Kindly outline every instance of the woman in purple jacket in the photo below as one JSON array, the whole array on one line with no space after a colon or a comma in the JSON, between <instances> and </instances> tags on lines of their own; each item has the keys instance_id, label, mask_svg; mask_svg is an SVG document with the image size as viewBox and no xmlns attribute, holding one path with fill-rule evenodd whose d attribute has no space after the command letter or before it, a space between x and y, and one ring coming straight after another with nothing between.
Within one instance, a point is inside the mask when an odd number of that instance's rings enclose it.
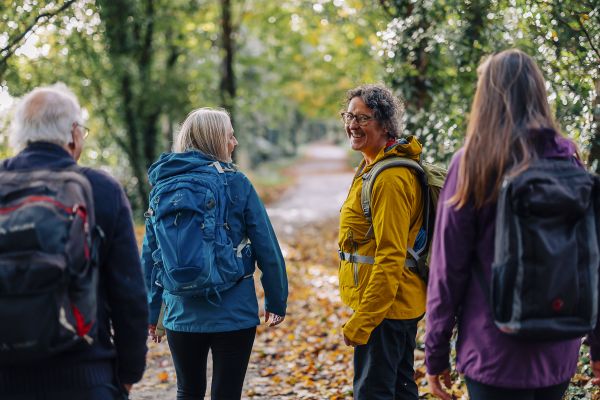
<instances>
[{"instance_id":1,"label":"woman in purple jacket","mask_svg":"<svg viewBox=\"0 0 600 400\"><path fill-rule=\"evenodd\" d=\"M512 49L490 56L478 69L479 79L470 116L465 146L453 157L445 185L441 193L434 240L428 291L426 330L426 364L431 392L441 399L450 400L451 396L442 387L441 383L450 388L450 343L454 324L458 325L456 369L464 374L471 399L561 400L576 369L581 339L555 341L525 342L502 333L494 324L489 301L472 271L478 263L484 269L485 278L489 281L493 256L496 202L502 177L507 170L525 168L533 157L578 159L575 145L561 135L550 110L542 74L532 58L520 51ZM589 336L594 382L600 384L600 325Z\"/></svg>"}]
</instances>

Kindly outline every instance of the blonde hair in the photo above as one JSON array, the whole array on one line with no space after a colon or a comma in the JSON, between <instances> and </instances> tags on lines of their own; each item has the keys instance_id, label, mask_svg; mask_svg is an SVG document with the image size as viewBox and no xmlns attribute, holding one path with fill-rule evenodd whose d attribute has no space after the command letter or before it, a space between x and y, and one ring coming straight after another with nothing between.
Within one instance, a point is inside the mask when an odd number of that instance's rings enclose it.
<instances>
[{"instance_id":1,"label":"blonde hair","mask_svg":"<svg viewBox=\"0 0 600 400\"><path fill-rule=\"evenodd\" d=\"M518 49L509 49L489 57L478 68L479 77L477 87L470 114L464 153L459 166L457 190L448 202L461 209L471 199L476 209L496 200L503 175L507 173L516 174L525 169L533 158L537 156L532 143L531 130L550 129L560 133L548 103L544 79L538 66L532 58Z\"/></svg>"},{"instance_id":2,"label":"blonde hair","mask_svg":"<svg viewBox=\"0 0 600 400\"><path fill-rule=\"evenodd\" d=\"M231 128L231 123L229 115L226 110L203 107L190 112L181 126L173 144L173 151L179 153L193 149L198 150L216 160L224 162L232 162L227 149L228 137L228 133Z\"/></svg>"}]
</instances>

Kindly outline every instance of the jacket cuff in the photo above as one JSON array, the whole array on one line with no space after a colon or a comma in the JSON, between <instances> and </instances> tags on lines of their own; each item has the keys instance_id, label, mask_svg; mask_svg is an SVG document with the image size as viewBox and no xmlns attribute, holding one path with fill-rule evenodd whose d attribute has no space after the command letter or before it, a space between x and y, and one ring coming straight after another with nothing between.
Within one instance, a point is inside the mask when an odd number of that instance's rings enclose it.
<instances>
[{"instance_id":1,"label":"jacket cuff","mask_svg":"<svg viewBox=\"0 0 600 400\"><path fill-rule=\"evenodd\" d=\"M157 325L158 320L160 312L160 308L157 308L151 307L149 311L149 319L148 323L151 325Z\"/></svg>"},{"instance_id":2,"label":"jacket cuff","mask_svg":"<svg viewBox=\"0 0 600 400\"><path fill-rule=\"evenodd\" d=\"M367 344L369 340L371 333L374 328L367 328L355 318L356 312L343 327L343 334L351 341L361 345Z\"/></svg>"},{"instance_id":3,"label":"jacket cuff","mask_svg":"<svg viewBox=\"0 0 600 400\"><path fill-rule=\"evenodd\" d=\"M439 375L445 370L450 368L449 355L442 355L436 356L430 355L426 357L425 361L427 373L430 375Z\"/></svg>"},{"instance_id":4,"label":"jacket cuff","mask_svg":"<svg viewBox=\"0 0 600 400\"><path fill-rule=\"evenodd\" d=\"M584 340L585 344L589 345L590 351L590 357L591 361L600 361L600 322L598 322L598 327L597 325L594 331L590 332Z\"/></svg>"},{"instance_id":5,"label":"jacket cuff","mask_svg":"<svg viewBox=\"0 0 600 400\"><path fill-rule=\"evenodd\" d=\"M264 307L267 312L273 313L280 316L286 316L286 309L287 307L285 303L277 304L279 305L269 302L265 299Z\"/></svg>"}]
</instances>

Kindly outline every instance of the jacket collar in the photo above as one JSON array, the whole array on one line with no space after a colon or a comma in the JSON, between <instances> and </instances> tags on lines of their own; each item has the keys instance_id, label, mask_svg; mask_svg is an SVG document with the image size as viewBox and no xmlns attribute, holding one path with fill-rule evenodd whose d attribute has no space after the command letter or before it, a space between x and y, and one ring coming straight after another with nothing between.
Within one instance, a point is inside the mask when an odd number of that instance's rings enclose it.
<instances>
[{"instance_id":1,"label":"jacket collar","mask_svg":"<svg viewBox=\"0 0 600 400\"><path fill-rule=\"evenodd\" d=\"M76 162L68 152L62 146L49 142L33 142L15 156L4 161L3 166L8 169L27 169L39 167L64 168L74 165Z\"/></svg>"},{"instance_id":2,"label":"jacket collar","mask_svg":"<svg viewBox=\"0 0 600 400\"><path fill-rule=\"evenodd\" d=\"M422 145L415 136L407 136L409 137L396 139L395 141L388 142L385 147L380 150L372 163L367 165L364 159L361 162L358 167L356 176L359 176L367 172L378 162L384 159L392 157L403 157L411 159L418 162L420 159L422 149Z\"/></svg>"}]
</instances>

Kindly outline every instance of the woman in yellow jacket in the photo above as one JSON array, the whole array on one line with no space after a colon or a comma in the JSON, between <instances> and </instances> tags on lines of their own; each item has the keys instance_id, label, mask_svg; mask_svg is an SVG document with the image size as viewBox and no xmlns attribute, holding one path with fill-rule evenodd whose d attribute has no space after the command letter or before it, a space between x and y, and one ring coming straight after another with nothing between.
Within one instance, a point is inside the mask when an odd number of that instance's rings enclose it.
<instances>
[{"instance_id":1,"label":"woman in yellow jacket","mask_svg":"<svg viewBox=\"0 0 600 400\"><path fill-rule=\"evenodd\" d=\"M398 139L403 108L398 99L382 85L365 85L347 92L347 111L342 113L346 133L353 150L361 152L363 157L341 210L339 240L340 257L339 282L341 299L355 312L343 327L344 342L354 348L354 399L418 399L418 391L414 379L414 354L417 326L425 311L426 285L418 275L404 265L408 248L413 247L422 225L423 211L421 186L417 174L408 168L398 167L383 170L373 184L371 195L371 208L372 224L366 218L361 207L361 192L364 176L377 162L389 157L399 156L419 160L422 145L413 137Z\"/></svg>"}]
</instances>

